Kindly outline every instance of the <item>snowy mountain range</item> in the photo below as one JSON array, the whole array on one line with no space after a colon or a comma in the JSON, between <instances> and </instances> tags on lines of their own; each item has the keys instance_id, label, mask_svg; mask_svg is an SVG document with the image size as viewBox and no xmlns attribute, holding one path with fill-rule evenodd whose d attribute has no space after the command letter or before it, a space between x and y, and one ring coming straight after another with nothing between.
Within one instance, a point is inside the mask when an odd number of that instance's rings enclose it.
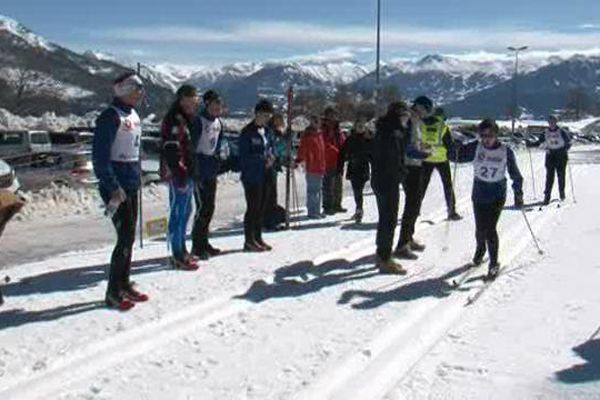
<instances>
[{"instance_id":1,"label":"snowy mountain range","mask_svg":"<svg viewBox=\"0 0 600 400\"><path fill-rule=\"evenodd\" d=\"M79 54L44 39L12 19L0 16L0 90L0 106L22 114L48 111L82 113L97 109L110 98L110 81L119 73L134 67L134 63L100 51L89 51ZM168 64L143 65L142 75L147 82L148 92L148 112L163 113L177 87L184 82L192 83L201 90L212 88L222 93L232 111L249 110L260 95L283 100L287 87L293 84L299 91L308 88L322 90L331 96L340 85L365 93L372 93L375 86L375 74L372 67L347 57L323 57L282 60L263 63L237 63L220 67L192 66ZM404 98L410 99L425 93L447 107L453 115L472 117L505 115L510 102L514 61L508 56L481 53L469 55L430 55L416 60L404 59L385 62L381 70L381 88L394 86ZM596 96L599 85L595 71L600 70L598 57L590 56L562 57L530 54L522 64L519 84L522 88L522 106L534 114L542 115L548 112L548 107L559 108L564 107L568 91L574 88L585 88L590 96ZM15 100L8 93L13 92L24 71L29 71L26 88L28 93L26 104L15 105Z\"/></svg>"}]
</instances>

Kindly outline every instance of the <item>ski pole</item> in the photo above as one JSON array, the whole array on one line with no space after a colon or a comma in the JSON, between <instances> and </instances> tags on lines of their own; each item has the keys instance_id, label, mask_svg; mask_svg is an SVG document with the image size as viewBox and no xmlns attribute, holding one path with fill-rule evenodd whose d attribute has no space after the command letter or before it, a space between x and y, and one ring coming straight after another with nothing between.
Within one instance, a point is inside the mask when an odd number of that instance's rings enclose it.
<instances>
[{"instance_id":1,"label":"ski pole","mask_svg":"<svg viewBox=\"0 0 600 400\"><path fill-rule=\"evenodd\" d=\"M530 223L525 211L522 207L521 212L525 220L530 233L540 255L544 254L543 250L541 248L533 230Z\"/></svg>"},{"instance_id":2,"label":"ski pole","mask_svg":"<svg viewBox=\"0 0 600 400\"><path fill-rule=\"evenodd\" d=\"M575 195L574 183L573 178L572 171L570 163L567 163L567 165L569 173L569 178L571 189L573 200L576 205L577 201Z\"/></svg>"},{"instance_id":3,"label":"ski pole","mask_svg":"<svg viewBox=\"0 0 600 400\"><path fill-rule=\"evenodd\" d=\"M535 176L531 151L529 147L527 147L530 161L530 165L531 171L532 181L533 193L534 199L537 199L536 188L535 180Z\"/></svg>"},{"instance_id":4,"label":"ski pole","mask_svg":"<svg viewBox=\"0 0 600 400\"><path fill-rule=\"evenodd\" d=\"M593 340L599 333L600 335L600 327L598 327L598 328L592 336L587 340L589 341Z\"/></svg>"}]
</instances>

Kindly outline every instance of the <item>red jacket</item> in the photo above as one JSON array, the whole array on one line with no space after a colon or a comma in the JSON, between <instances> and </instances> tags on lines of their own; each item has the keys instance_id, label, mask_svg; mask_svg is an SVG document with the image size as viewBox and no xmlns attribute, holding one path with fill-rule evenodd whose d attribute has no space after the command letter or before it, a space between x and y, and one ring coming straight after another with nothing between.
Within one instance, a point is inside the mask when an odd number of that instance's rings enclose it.
<instances>
[{"instance_id":1,"label":"red jacket","mask_svg":"<svg viewBox=\"0 0 600 400\"><path fill-rule=\"evenodd\" d=\"M305 163L306 171L312 174L324 175L326 170L325 147L323 136L320 131L307 129L304 133L301 138L297 161Z\"/></svg>"},{"instance_id":2,"label":"red jacket","mask_svg":"<svg viewBox=\"0 0 600 400\"><path fill-rule=\"evenodd\" d=\"M324 120L322 124L322 134L324 139L325 147L326 171L339 170L341 165L341 148L345 141L345 138L340 129L339 124L337 121Z\"/></svg>"},{"instance_id":3,"label":"red jacket","mask_svg":"<svg viewBox=\"0 0 600 400\"><path fill-rule=\"evenodd\" d=\"M191 177L192 171L192 158L190 134L191 121L185 118L182 113L169 113L163 121L161 129L161 156L160 169L162 180L169 181L175 180L176 186L183 186L187 185L187 179ZM177 147L176 148L166 146L170 143Z\"/></svg>"}]
</instances>

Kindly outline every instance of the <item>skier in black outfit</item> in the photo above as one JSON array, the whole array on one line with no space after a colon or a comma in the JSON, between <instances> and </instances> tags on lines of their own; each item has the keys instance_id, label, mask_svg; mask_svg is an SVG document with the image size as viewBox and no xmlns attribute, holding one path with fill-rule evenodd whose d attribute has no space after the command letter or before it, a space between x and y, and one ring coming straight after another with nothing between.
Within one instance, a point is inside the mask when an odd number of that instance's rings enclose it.
<instances>
[{"instance_id":1,"label":"skier in black outfit","mask_svg":"<svg viewBox=\"0 0 600 400\"><path fill-rule=\"evenodd\" d=\"M135 238L138 206L138 192L141 183L139 163L141 135L142 131L140 119L134 108L143 96L143 82L135 73L127 73L115 79L113 89L115 97L112 103L97 119L92 150L94 171L99 181L99 189L101 197L107 207L107 213L111 217L117 233L117 242L112 254L106 295L105 299L107 306L124 311L134 308L134 302L143 302L148 300L148 296L134 289L130 280L132 250Z\"/></svg>"},{"instance_id":2,"label":"skier in black outfit","mask_svg":"<svg viewBox=\"0 0 600 400\"><path fill-rule=\"evenodd\" d=\"M244 251L251 252L269 251L273 248L262 240L262 223L267 199L269 195L266 180L266 175L275 162L271 140L272 135L268 131L269 129L267 125L273 113L273 106L268 100L261 100L255 107L255 118L241 132L239 144L239 151L241 175L247 206L247 210L244 219L244 230L245 236Z\"/></svg>"},{"instance_id":3,"label":"skier in black outfit","mask_svg":"<svg viewBox=\"0 0 600 400\"><path fill-rule=\"evenodd\" d=\"M518 167L513 150L498 141L497 137L499 130L498 125L492 119L486 119L479 124L479 131L480 141L474 139L463 145L466 160L473 159L474 179L472 195L476 228L476 249L473 259L473 265L480 265L483 261L487 249L489 253L489 264L488 279L495 279L499 271L498 255L499 251L499 239L497 231L497 224L506 201L507 184L506 173L511 177L515 203L516 208L523 207L523 179Z\"/></svg>"},{"instance_id":4,"label":"skier in black outfit","mask_svg":"<svg viewBox=\"0 0 600 400\"><path fill-rule=\"evenodd\" d=\"M571 141L569 135L562 129L558 127L558 118L552 114L548 119L549 127L541 139L540 144L544 143L546 150L545 166L547 171L546 178L544 204L549 204L554 184L555 173L558 177L559 194L561 201L565 200L566 171L568 160L568 152L571 146Z\"/></svg>"},{"instance_id":5,"label":"skier in black outfit","mask_svg":"<svg viewBox=\"0 0 600 400\"><path fill-rule=\"evenodd\" d=\"M393 255L401 259L407 259L414 260L419 257L413 252L421 252L425 250L425 245L417 241L414 237L416 222L421 210L423 195L423 160L431 155L430 146L423 144L421 131L422 119L427 116L429 107L428 103L423 104L424 98L418 98L413 104L411 111L411 118L407 132L406 149L407 147L406 163L407 167L407 176L403 184L403 188L406 196L401 224L401 230L399 240Z\"/></svg>"},{"instance_id":6,"label":"skier in black outfit","mask_svg":"<svg viewBox=\"0 0 600 400\"><path fill-rule=\"evenodd\" d=\"M360 116L356 121L349 137L342 147L341 156L343 163L348 162L346 177L351 183L356 206L356 210L353 218L357 223L361 223L364 214L363 207L363 194L364 188L370 177L370 165L372 133L366 127L366 117Z\"/></svg>"},{"instance_id":7,"label":"skier in black outfit","mask_svg":"<svg viewBox=\"0 0 600 400\"><path fill-rule=\"evenodd\" d=\"M406 270L392 257L392 248L395 229L397 224L399 203L399 185L405 180L407 172L405 161L405 142L407 138L408 122L410 118L410 111L404 102L395 102L390 104L386 114L377 121L375 134L372 146L372 173L371 184L376 196L379 215L376 244L377 245L376 264L381 273L394 274L406 274Z\"/></svg>"}]
</instances>

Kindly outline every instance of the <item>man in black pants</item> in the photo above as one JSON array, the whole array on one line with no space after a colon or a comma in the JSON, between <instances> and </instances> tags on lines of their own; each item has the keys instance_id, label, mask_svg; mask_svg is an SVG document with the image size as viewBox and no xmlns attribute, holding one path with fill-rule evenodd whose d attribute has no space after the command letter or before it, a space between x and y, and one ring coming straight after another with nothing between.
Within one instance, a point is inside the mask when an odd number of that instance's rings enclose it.
<instances>
[{"instance_id":1,"label":"man in black pants","mask_svg":"<svg viewBox=\"0 0 600 400\"><path fill-rule=\"evenodd\" d=\"M565 200L566 171L568 160L568 152L571 146L571 142L567 133L558 127L558 120L556 116L552 115L548 118L549 127L546 131L542 139L542 143L544 143L547 150L545 162L546 172L547 170L546 179L544 204L549 204L554 184L555 173L558 177L559 193L561 201Z\"/></svg>"},{"instance_id":2,"label":"man in black pants","mask_svg":"<svg viewBox=\"0 0 600 400\"><path fill-rule=\"evenodd\" d=\"M420 252L425 250L425 246L414 239L415 225L421 209L422 201L422 161L432 154L422 142L421 127L421 119L427 115L427 103L422 105L422 100L417 99L414 103L412 109L412 115L407 132L406 148L407 154L406 153L407 176L403 184L404 191L406 196L403 214L402 216L400 237L394 254L397 258L414 260L419 257L413 252L418 251Z\"/></svg>"},{"instance_id":3,"label":"man in black pants","mask_svg":"<svg viewBox=\"0 0 600 400\"><path fill-rule=\"evenodd\" d=\"M446 124L443 118L432 115L433 102L427 97L421 96L415 100L415 104L421 105L426 109L427 115L423 119L421 128L422 132L422 142L431 149L431 154L428 158L424 160L422 168L422 196L424 197L430 181L433 170L436 169L440 175L442 181L448 213L448 220L455 221L463 218L456 211L455 197L448 154L452 146L452 140L449 127Z\"/></svg>"},{"instance_id":4,"label":"man in black pants","mask_svg":"<svg viewBox=\"0 0 600 400\"><path fill-rule=\"evenodd\" d=\"M399 186L404 180L406 176L405 155L405 144L408 121L410 117L409 110L403 102L394 102L389 105L387 113L377 121L375 136L372 143L372 174L371 183L376 196L379 215L376 243L377 247L376 264L381 273L390 274L406 274L406 270L392 258L392 248L395 230L397 225L399 202Z\"/></svg>"},{"instance_id":5,"label":"man in black pants","mask_svg":"<svg viewBox=\"0 0 600 400\"><path fill-rule=\"evenodd\" d=\"M220 116L222 112L222 100L216 92L209 90L203 96L204 107L196 118L194 122L191 134L191 140L195 155L194 196L196 207L196 214L192 234L192 254L202 260L206 260L221 253L220 249L213 247L209 242L209 226L214 214L217 188L217 179L220 167L223 131L223 126Z\"/></svg>"},{"instance_id":6,"label":"man in black pants","mask_svg":"<svg viewBox=\"0 0 600 400\"><path fill-rule=\"evenodd\" d=\"M138 193L140 186L140 173L139 164L141 133L141 121L134 108L143 96L143 81L133 73L127 73L116 79L113 88L115 97L111 105L97 118L92 151L94 171L99 181L100 194L107 208L107 214L111 217L117 233L117 242L112 254L109 275L109 281L105 299L107 306L124 311L131 309L135 302L143 302L148 300L148 296L134 289L130 280L132 250L135 239L137 215Z\"/></svg>"}]
</instances>

